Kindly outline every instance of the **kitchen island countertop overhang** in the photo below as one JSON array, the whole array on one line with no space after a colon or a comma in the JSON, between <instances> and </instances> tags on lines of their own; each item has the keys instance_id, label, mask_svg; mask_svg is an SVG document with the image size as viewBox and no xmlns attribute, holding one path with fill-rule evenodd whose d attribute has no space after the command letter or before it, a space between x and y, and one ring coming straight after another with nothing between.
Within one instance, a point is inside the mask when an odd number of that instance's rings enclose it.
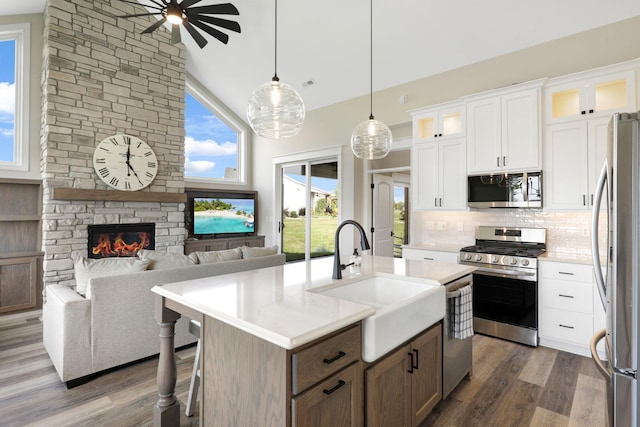
<instances>
[{"instance_id":1,"label":"kitchen island countertop overhang","mask_svg":"<svg viewBox=\"0 0 640 427\"><path fill-rule=\"evenodd\" d=\"M332 280L332 258L323 258L231 274L168 284L152 288L152 292L203 314L214 318L286 349L295 348L375 314L376 310L372 306L316 293L318 289L329 288L380 275L419 281L433 285L443 285L472 272L474 268L468 266L373 256L363 256L361 274L355 275L345 271L341 280Z\"/></svg>"}]
</instances>

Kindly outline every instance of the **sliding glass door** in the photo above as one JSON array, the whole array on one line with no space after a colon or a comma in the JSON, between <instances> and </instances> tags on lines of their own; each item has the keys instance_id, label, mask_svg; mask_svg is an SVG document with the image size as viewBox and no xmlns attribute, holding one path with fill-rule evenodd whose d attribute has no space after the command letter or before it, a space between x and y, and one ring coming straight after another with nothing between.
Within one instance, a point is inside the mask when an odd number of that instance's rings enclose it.
<instances>
[{"instance_id":1,"label":"sliding glass door","mask_svg":"<svg viewBox=\"0 0 640 427\"><path fill-rule=\"evenodd\" d=\"M282 252L286 254L287 262L325 256L331 256L334 252L334 239L338 218L338 162L336 158L311 161L303 161L292 163L282 164L280 168L281 172L281 216L279 224Z\"/></svg>"}]
</instances>

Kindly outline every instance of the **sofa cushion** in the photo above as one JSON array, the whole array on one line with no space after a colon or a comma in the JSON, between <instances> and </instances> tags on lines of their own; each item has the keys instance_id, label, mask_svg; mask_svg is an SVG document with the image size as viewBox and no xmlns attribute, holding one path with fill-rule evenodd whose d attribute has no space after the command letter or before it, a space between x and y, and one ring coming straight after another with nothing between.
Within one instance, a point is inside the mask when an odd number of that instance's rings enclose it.
<instances>
[{"instance_id":1,"label":"sofa cushion","mask_svg":"<svg viewBox=\"0 0 640 427\"><path fill-rule=\"evenodd\" d=\"M201 251L193 252L189 255L194 256L199 264L204 264L215 263L224 261L237 260L242 259L242 253L240 248L236 248L232 249L215 251Z\"/></svg>"},{"instance_id":2,"label":"sofa cushion","mask_svg":"<svg viewBox=\"0 0 640 427\"><path fill-rule=\"evenodd\" d=\"M275 245L271 247L249 247L245 246L241 247L242 254L242 258L252 258L265 256L270 255L274 255L278 253L278 247L279 246Z\"/></svg>"},{"instance_id":3,"label":"sofa cushion","mask_svg":"<svg viewBox=\"0 0 640 427\"><path fill-rule=\"evenodd\" d=\"M88 259L84 257L78 257L74 262L76 285L76 292L82 295L86 294L88 282L91 278L109 276L119 275L146 270L151 262L151 260L144 260L136 257L116 258Z\"/></svg>"},{"instance_id":4,"label":"sofa cushion","mask_svg":"<svg viewBox=\"0 0 640 427\"><path fill-rule=\"evenodd\" d=\"M190 266L197 264L199 260L194 256L189 256L178 253L164 252L142 249L137 252L137 256L141 259L151 261L147 269L150 270L155 270L179 267Z\"/></svg>"}]
</instances>

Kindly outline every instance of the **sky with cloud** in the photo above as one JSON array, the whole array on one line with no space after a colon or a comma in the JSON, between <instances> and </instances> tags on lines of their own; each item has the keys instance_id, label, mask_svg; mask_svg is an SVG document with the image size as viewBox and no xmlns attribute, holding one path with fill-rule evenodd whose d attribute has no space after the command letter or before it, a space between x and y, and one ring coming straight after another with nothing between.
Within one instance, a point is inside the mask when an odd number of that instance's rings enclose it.
<instances>
[{"instance_id":1,"label":"sky with cloud","mask_svg":"<svg viewBox=\"0 0 640 427\"><path fill-rule=\"evenodd\" d=\"M14 162L13 148L14 142L15 92L15 43L12 39L5 41L0 41L0 162Z\"/></svg>"},{"instance_id":2,"label":"sky with cloud","mask_svg":"<svg viewBox=\"0 0 640 427\"><path fill-rule=\"evenodd\" d=\"M186 135L185 142L185 175L193 177L214 178L223 178L225 174L225 168L237 168L237 133L214 115L197 100L187 93L186 99L185 120Z\"/></svg>"}]
</instances>

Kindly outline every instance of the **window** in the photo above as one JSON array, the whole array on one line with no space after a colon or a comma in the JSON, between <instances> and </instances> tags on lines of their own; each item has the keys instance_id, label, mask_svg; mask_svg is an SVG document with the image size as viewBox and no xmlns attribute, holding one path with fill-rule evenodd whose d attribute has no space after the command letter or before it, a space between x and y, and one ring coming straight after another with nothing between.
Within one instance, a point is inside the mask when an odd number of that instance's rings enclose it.
<instances>
[{"instance_id":1,"label":"window","mask_svg":"<svg viewBox=\"0 0 640 427\"><path fill-rule=\"evenodd\" d=\"M247 130L245 125L231 113L221 107L207 92L188 80L187 85L185 116L185 179L194 182L219 182L231 184L246 184L245 150Z\"/></svg>"},{"instance_id":2,"label":"window","mask_svg":"<svg viewBox=\"0 0 640 427\"><path fill-rule=\"evenodd\" d=\"M0 164L0 169L13 170L28 170L29 164L28 105L29 93L28 89L29 77L29 24L20 24L16 25L0 25Z\"/></svg>"}]
</instances>

